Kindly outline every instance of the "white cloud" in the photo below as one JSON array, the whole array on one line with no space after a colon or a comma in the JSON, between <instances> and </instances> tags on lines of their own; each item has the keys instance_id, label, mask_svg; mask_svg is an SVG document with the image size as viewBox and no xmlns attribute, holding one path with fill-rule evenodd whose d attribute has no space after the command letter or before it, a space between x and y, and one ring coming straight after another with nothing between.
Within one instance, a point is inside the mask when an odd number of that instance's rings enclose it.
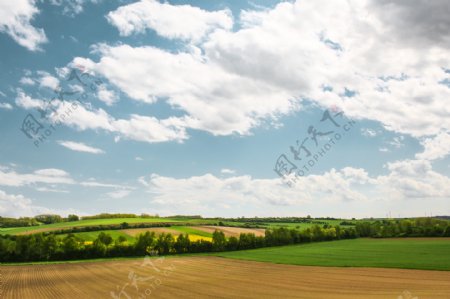
<instances>
[{"instance_id":1,"label":"white cloud","mask_svg":"<svg viewBox=\"0 0 450 299\"><path fill-rule=\"evenodd\" d=\"M234 174L235 172L235 170L224 168L219 171L223 174Z\"/></svg>"},{"instance_id":2,"label":"white cloud","mask_svg":"<svg viewBox=\"0 0 450 299\"><path fill-rule=\"evenodd\" d=\"M105 153L104 151L98 148L92 147L80 142L66 141L58 141L59 144L65 147L74 151L84 152L88 153L97 154L101 154Z\"/></svg>"},{"instance_id":3,"label":"white cloud","mask_svg":"<svg viewBox=\"0 0 450 299\"><path fill-rule=\"evenodd\" d=\"M110 12L107 16L108 21L117 28L122 36L127 36L136 33L144 33L147 28L155 30L157 34L166 38L198 41L207 34L217 29L224 29L228 30L232 28L233 22L230 10L214 11L210 12L199 8L188 5L171 5L167 3L161 3L155 0L143 0L138 2L123 6L114 11Z\"/></svg>"},{"instance_id":4,"label":"white cloud","mask_svg":"<svg viewBox=\"0 0 450 299\"><path fill-rule=\"evenodd\" d=\"M143 158L138 156L134 158L136 159L134 160L139 161L143 161Z\"/></svg>"},{"instance_id":5,"label":"white cloud","mask_svg":"<svg viewBox=\"0 0 450 299\"><path fill-rule=\"evenodd\" d=\"M105 183L94 181L96 180L89 180L91 181L80 182L80 185L88 187L92 187L107 188L126 189L134 189L131 187L122 185Z\"/></svg>"},{"instance_id":6,"label":"white cloud","mask_svg":"<svg viewBox=\"0 0 450 299\"><path fill-rule=\"evenodd\" d=\"M118 191L113 191L106 194L111 198L116 199L118 199L123 198L129 195L132 192L129 190L116 190Z\"/></svg>"},{"instance_id":7,"label":"white cloud","mask_svg":"<svg viewBox=\"0 0 450 299\"><path fill-rule=\"evenodd\" d=\"M45 87L55 90L59 87L60 83L58 79L55 77L46 72L42 71L38 71L38 73L40 76L39 80L40 86L41 87Z\"/></svg>"},{"instance_id":8,"label":"white cloud","mask_svg":"<svg viewBox=\"0 0 450 299\"><path fill-rule=\"evenodd\" d=\"M0 109L12 110L13 108L13 107L10 103L0 102Z\"/></svg>"},{"instance_id":9,"label":"white cloud","mask_svg":"<svg viewBox=\"0 0 450 299\"><path fill-rule=\"evenodd\" d=\"M30 217L35 216L41 214L56 214L60 215L64 217L70 214L85 215L81 212L73 209L66 209L62 210L58 209L51 209L41 206L34 204L32 200L20 194L9 194L2 190L0 190L0 215L5 217L22 217L26 216Z\"/></svg>"},{"instance_id":10,"label":"white cloud","mask_svg":"<svg viewBox=\"0 0 450 299\"><path fill-rule=\"evenodd\" d=\"M34 80L28 77L22 77L19 81L20 84L25 85L35 85L35 84Z\"/></svg>"},{"instance_id":11,"label":"white cloud","mask_svg":"<svg viewBox=\"0 0 450 299\"><path fill-rule=\"evenodd\" d=\"M447 132L442 132L433 138L428 138L424 139L421 143L425 150L421 153L416 154L415 158L419 159L432 160L440 159L446 156L450 153L450 134Z\"/></svg>"},{"instance_id":12,"label":"white cloud","mask_svg":"<svg viewBox=\"0 0 450 299\"><path fill-rule=\"evenodd\" d=\"M405 44L404 24L397 19L402 19L414 27L418 26L410 19L419 11L427 11L443 17L449 8L442 2L431 4L423 2L417 3L418 8L403 3L391 5L395 13L384 14L385 5L376 1L324 1L309 1L283 2L272 9L261 11L242 11L239 21L242 27L238 31L216 30L194 45L187 40L184 51L170 52L149 46L133 47L126 45L110 46L102 44L96 47L101 57L98 62L77 57L73 62L85 65L102 75L133 99L149 103L164 99L173 107L184 111L188 120L183 124L188 128L208 131L215 135L245 134L268 119L273 119L299 108L298 98L307 98L325 107L337 105L351 118L377 120L388 130L417 137L433 135L450 126L450 109L445 101L450 95L450 88L439 83L450 77L442 68L450 66L450 51L443 41L449 37L446 30L435 30L433 38L425 38L411 30ZM180 7L152 2L148 4L136 3L122 7L109 15L110 21L121 29L123 34L144 31L146 10L138 11L139 5L162 5L175 9ZM444 28L449 24L443 18L418 19L418 23L430 28ZM170 14L163 11L160 18L170 18ZM387 30L394 36L403 38L391 39L386 34ZM354 91L354 96L348 97L348 90ZM112 16L118 17L114 22Z\"/></svg>"},{"instance_id":13,"label":"white cloud","mask_svg":"<svg viewBox=\"0 0 450 299\"><path fill-rule=\"evenodd\" d=\"M26 109L44 108L44 101L38 99L34 99L29 96L19 89L17 95L15 102L17 106Z\"/></svg>"},{"instance_id":14,"label":"white cloud","mask_svg":"<svg viewBox=\"0 0 450 299\"><path fill-rule=\"evenodd\" d=\"M31 25L31 22L35 15L39 13L34 0L15 0L13 1L0 1L0 32L4 32L14 39L18 44L32 51L36 51L41 49L40 46L48 40L43 29L36 28Z\"/></svg>"},{"instance_id":15,"label":"white cloud","mask_svg":"<svg viewBox=\"0 0 450 299\"><path fill-rule=\"evenodd\" d=\"M147 181L143 176L139 180L153 196L151 203L158 208L170 208L172 213L179 213L185 209L198 212L203 209L215 211L220 210L224 204L238 208L242 205L248 205L256 209L262 206L266 208L276 206L303 206L313 203L318 206L334 203L351 202L377 203L402 201L407 202L418 199L426 200L445 199L450 197L450 178L435 172L428 161L420 160L405 160L386 164L388 174L372 177L363 169L348 167L338 170L333 169L321 175L310 175L303 177L299 177L291 188L282 183L280 179L256 179L249 176L239 176L220 178L210 174L179 179L152 174Z\"/></svg>"},{"instance_id":16,"label":"white cloud","mask_svg":"<svg viewBox=\"0 0 450 299\"><path fill-rule=\"evenodd\" d=\"M170 117L166 119L158 119L154 117L144 116L132 114L129 119L115 119L101 108L97 109L93 108L90 104L82 104L78 102L74 102L54 100L50 103L46 103L42 100L34 99L27 95L23 91L19 90L16 99L16 105L25 109L31 109L38 108L46 111L49 115L49 119L54 123L62 123L80 130L96 130L101 129L105 131L120 134L114 139L118 142L121 138L147 142L151 143L155 142L176 141L181 142L188 138L185 128L191 120L186 117Z\"/></svg>"},{"instance_id":17,"label":"white cloud","mask_svg":"<svg viewBox=\"0 0 450 299\"><path fill-rule=\"evenodd\" d=\"M154 117L149 117L137 115L131 115L131 119L127 120L120 119L112 122L112 125L115 131L122 134L125 138L134 140L150 142L160 142L176 140L177 141L181 141L187 138L187 135L183 127L184 122L185 122L183 118L172 117L164 120L159 120Z\"/></svg>"},{"instance_id":18,"label":"white cloud","mask_svg":"<svg viewBox=\"0 0 450 299\"><path fill-rule=\"evenodd\" d=\"M98 48L104 57L96 64L88 59L76 58L73 63L89 66L108 78L110 82L114 84L133 99L153 104L158 98L167 98L168 103L173 107L185 111L187 114L183 121L178 121L183 127L204 130L216 135L243 134L249 134L250 129L258 125L266 117L276 118L280 114L286 114L297 106L293 96L276 87L237 74L233 74L204 60L201 56L184 53L173 54L153 47L143 47L133 48L127 45L112 47L104 45ZM158 68L158 72L153 71Z\"/></svg>"},{"instance_id":19,"label":"white cloud","mask_svg":"<svg viewBox=\"0 0 450 299\"><path fill-rule=\"evenodd\" d=\"M370 137L376 137L378 134L379 133L375 130L367 128L361 128L361 133L363 136Z\"/></svg>"},{"instance_id":20,"label":"white cloud","mask_svg":"<svg viewBox=\"0 0 450 299\"><path fill-rule=\"evenodd\" d=\"M61 6L63 8L62 11L63 14L72 17L84 11L84 5L89 2L93 3L95 4L100 2L102 0L50 0L50 4L57 6Z\"/></svg>"},{"instance_id":21,"label":"white cloud","mask_svg":"<svg viewBox=\"0 0 450 299\"><path fill-rule=\"evenodd\" d=\"M117 102L118 98L114 91L106 89L104 86L100 86L98 89L97 95L99 99L107 105L110 106Z\"/></svg>"},{"instance_id":22,"label":"white cloud","mask_svg":"<svg viewBox=\"0 0 450 299\"><path fill-rule=\"evenodd\" d=\"M0 190L0 215L5 216L13 217L34 216L38 214L48 213L52 210L42 207L33 205L32 201L20 194L16 195L12 194L8 194L2 190Z\"/></svg>"},{"instance_id":23,"label":"white cloud","mask_svg":"<svg viewBox=\"0 0 450 299\"><path fill-rule=\"evenodd\" d=\"M404 136L398 136L396 137L395 137L390 141L387 143L390 145L397 149L398 149L404 146L403 140L404 142Z\"/></svg>"},{"instance_id":24,"label":"white cloud","mask_svg":"<svg viewBox=\"0 0 450 299\"><path fill-rule=\"evenodd\" d=\"M7 186L12 186L16 187L21 186L39 183L50 184L74 184L75 182L68 173L64 171L59 169L43 169L37 170L32 173L28 173L22 174L17 172L13 170L0 170L0 185Z\"/></svg>"}]
</instances>

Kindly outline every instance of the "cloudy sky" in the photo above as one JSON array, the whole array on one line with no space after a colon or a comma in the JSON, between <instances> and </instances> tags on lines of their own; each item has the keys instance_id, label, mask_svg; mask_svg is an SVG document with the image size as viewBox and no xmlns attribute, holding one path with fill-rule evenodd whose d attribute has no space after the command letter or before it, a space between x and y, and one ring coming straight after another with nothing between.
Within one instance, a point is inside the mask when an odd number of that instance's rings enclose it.
<instances>
[{"instance_id":1,"label":"cloudy sky","mask_svg":"<svg viewBox=\"0 0 450 299\"><path fill-rule=\"evenodd\" d=\"M179 1L17 0L0 3L0 216L28 216L43 213L77 213L83 215L104 212L157 213L161 215L196 214L207 216L307 216L364 217L450 215L450 17L449 0L345 1L306 0L294 1Z\"/></svg>"}]
</instances>

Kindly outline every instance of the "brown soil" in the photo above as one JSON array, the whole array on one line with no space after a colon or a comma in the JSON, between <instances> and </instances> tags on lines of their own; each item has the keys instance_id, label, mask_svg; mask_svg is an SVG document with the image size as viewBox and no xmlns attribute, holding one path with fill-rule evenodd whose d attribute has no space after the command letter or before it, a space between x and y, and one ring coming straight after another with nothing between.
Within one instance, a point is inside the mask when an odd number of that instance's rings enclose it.
<instances>
[{"instance_id":1,"label":"brown soil","mask_svg":"<svg viewBox=\"0 0 450 299\"><path fill-rule=\"evenodd\" d=\"M216 230L220 230L220 231L224 232L225 236L228 237L232 236L237 237L239 237L240 233L252 233L256 235L257 236L264 236L265 232L265 229L259 229L243 228L237 227L215 226L195 226L194 229L210 233L212 233Z\"/></svg>"},{"instance_id":2,"label":"brown soil","mask_svg":"<svg viewBox=\"0 0 450 299\"><path fill-rule=\"evenodd\" d=\"M173 257L162 260L152 259L153 265L147 264L142 267L143 259L136 260L67 264L16 266L1 266L0 298L31 299L54 298L233 298L337 298L341 299L356 298L368 299L373 298L450 298L450 272L394 269L318 267L285 265L211 257ZM125 292L119 297L120 289ZM131 279L136 278L134 286ZM112 296L111 291L117 296Z\"/></svg>"}]
</instances>

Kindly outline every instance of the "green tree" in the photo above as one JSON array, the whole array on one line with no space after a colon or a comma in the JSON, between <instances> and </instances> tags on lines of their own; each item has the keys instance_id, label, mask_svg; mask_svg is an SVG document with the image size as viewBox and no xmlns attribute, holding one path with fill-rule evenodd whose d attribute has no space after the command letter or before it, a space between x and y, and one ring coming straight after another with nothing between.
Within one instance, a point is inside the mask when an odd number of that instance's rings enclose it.
<instances>
[{"instance_id":1,"label":"green tree","mask_svg":"<svg viewBox=\"0 0 450 299\"><path fill-rule=\"evenodd\" d=\"M180 234L177 238L176 242L174 244L174 248L177 253L184 253L189 252L190 248L190 242L189 235L187 234Z\"/></svg>"},{"instance_id":2,"label":"green tree","mask_svg":"<svg viewBox=\"0 0 450 299\"><path fill-rule=\"evenodd\" d=\"M98 235L97 239L105 245L108 246L113 242L113 239L109 234L102 232Z\"/></svg>"},{"instance_id":3,"label":"green tree","mask_svg":"<svg viewBox=\"0 0 450 299\"><path fill-rule=\"evenodd\" d=\"M67 220L70 222L74 221L78 221L79 219L79 217L78 216L73 214L69 214Z\"/></svg>"},{"instance_id":4,"label":"green tree","mask_svg":"<svg viewBox=\"0 0 450 299\"><path fill-rule=\"evenodd\" d=\"M226 240L225 236L223 232L218 230L215 230L212 236L213 251L224 251L225 249L226 244Z\"/></svg>"}]
</instances>

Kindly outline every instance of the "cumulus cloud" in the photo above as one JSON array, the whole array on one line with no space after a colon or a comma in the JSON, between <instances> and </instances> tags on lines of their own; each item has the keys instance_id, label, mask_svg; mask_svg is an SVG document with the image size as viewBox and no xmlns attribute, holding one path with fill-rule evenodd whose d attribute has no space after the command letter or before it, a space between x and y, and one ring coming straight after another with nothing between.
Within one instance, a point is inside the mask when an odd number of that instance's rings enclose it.
<instances>
[{"instance_id":1,"label":"cumulus cloud","mask_svg":"<svg viewBox=\"0 0 450 299\"><path fill-rule=\"evenodd\" d=\"M18 90L17 96L15 100L16 105L21 108L28 109L43 108L44 104L44 101L38 99L34 99L29 96L30 95L25 94L22 90Z\"/></svg>"},{"instance_id":2,"label":"cumulus cloud","mask_svg":"<svg viewBox=\"0 0 450 299\"><path fill-rule=\"evenodd\" d=\"M450 11L443 0L432 4L427 1L404 2L374 1L320 1L281 2L272 9L260 11L242 11L238 20L240 28L234 32L223 27L215 30L196 43L186 37L184 50L168 51L150 46L111 45L101 44L95 47L101 58L96 62L85 58L74 58L74 63L83 65L104 76L132 99L148 103L164 100L175 109L184 111L186 115L185 128L207 131L215 135L246 134L269 119L274 120L300 108L301 99L307 99L325 107L336 105L352 118L378 121L388 130L417 137L434 135L450 126L450 109L446 102L450 95L450 88L440 82L449 80L450 52L448 45L448 22L445 17ZM107 17L125 35L151 28L158 31L151 21L154 15L146 9L139 10L139 6L156 5L176 10L180 7L151 1L122 6ZM172 19L171 13L163 10L158 18ZM427 29L434 30L429 38L421 33ZM425 18L424 10L432 13ZM173 39L171 34L160 34Z\"/></svg>"},{"instance_id":3,"label":"cumulus cloud","mask_svg":"<svg viewBox=\"0 0 450 299\"><path fill-rule=\"evenodd\" d=\"M193 121L186 117L170 117L166 119L158 119L154 117L132 114L129 119L117 119L108 114L105 110L94 108L88 103L54 100L50 103L47 103L42 100L32 98L21 90L19 90L15 101L17 106L26 109L39 109L48 114L48 118L51 122L59 124L61 123L75 128L81 130L96 130L100 129L109 132L118 134L115 140L128 139L152 143L159 142L174 141L181 142L189 137L185 129L187 127L186 123Z\"/></svg>"},{"instance_id":4,"label":"cumulus cloud","mask_svg":"<svg viewBox=\"0 0 450 299\"><path fill-rule=\"evenodd\" d=\"M4 191L0 189L0 215L5 216L13 217L34 216L40 214L48 213L52 210L42 207L33 205L32 201L20 194L16 195L12 194L8 194Z\"/></svg>"},{"instance_id":5,"label":"cumulus cloud","mask_svg":"<svg viewBox=\"0 0 450 299\"><path fill-rule=\"evenodd\" d=\"M102 85L103 86L100 86L97 93L97 97L103 102L107 105L110 106L117 102L118 98L114 91L108 89Z\"/></svg>"},{"instance_id":6,"label":"cumulus cloud","mask_svg":"<svg viewBox=\"0 0 450 299\"><path fill-rule=\"evenodd\" d=\"M62 215L63 217L69 214L76 214L81 215L85 213L72 209L63 210L57 209L52 209L34 204L32 200L26 197L21 194L9 194L2 190L0 190L0 215L4 217L22 217L26 216L30 217L35 216L41 214L55 214Z\"/></svg>"},{"instance_id":7,"label":"cumulus cloud","mask_svg":"<svg viewBox=\"0 0 450 299\"><path fill-rule=\"evenodd\" d=\"M146 29L152 29L159 35L167 38L198 41L204 36L216 29L224 29L228 30L232 28L233 23L230 11L228 10L214 11L210 12L199 8L188 5L172 5L154 0L141 0L141 1L120 7L116 10L109 13L107 16L108 21L117 28L122 36L127 36L136 33L144 33Z\"/></svg>"},{"instance_id":8,"label":"cumulus cloud","mask_svg":"<svg viewBox=\"0 0 450 299\"><path fill-rule=\"evenodd\" d=\"M447 132L442 132L436 136L432 138L425 138L421 143L424 148L423 152L416 154L415 158L419 159L432 160L440 159L446 156L450 153L450 134Z\"/></svg>"},{"instance_id":9,"label":"cumulus cloud","mask_svg":"<svg viewBox=\"0 0 450 299\"><path fill-rule=\"evenodd\" d=\"M335 202L362 202L405 201L417 199L427 199L446 198L450 197L450 189L446 187L450 185L450 178L440 174L432 169L430 162L423 160L405 160L386 164L388 174L371 177L364 169L348 167L338 170L333 169L321 175L310 175L298 178L290 189L279 179L258 179L247 176L237 176L222 178L209 174L184 178L174 178L161 176L153 174L147 179L142 176L139 180L153 196L151 202L159 207L177 207L172 212L181 212L182 208L199 207L207 207L213 210L226 205L237 207L243 204L259 206L298 206L314 202L324 204Z\"/></svg>"},{"instance_id":10,"label":"cumulus cloud","mask_svg":"<svg viewBox=\"0 0 450 299\"><path fill-rule=\"evenodd\" d=\"M42 71L38 71L38 73L40 76L39 80L40 87L45 87L54 90L58 88L60 84L59 79L58 79L55 77L46 72Z\"/></svg>"},{"instance_id":11,"label":"cumulus cloud","mask_svg":"<svg viewBox=\"0 0 450 299\"><path fill-rule=\"evenodd\" d=\"M39 11L34 0L16 0L14 1L0 1L0 32L3 32L7 34L12 38L20 45L32 51L41 50L40 45L48 41L43 29L32 27L31 22L35 15L39 13Z\"/></svg>"},{"instance_id":12,"label":"cumulus cloud","mask_svg":"<svg viewBox=\"0 0 450 299\"><path fill-rule=\"evenodd\" d=\"M58 141L59 144L71 150L76 151L89 153L96 154L101 154L105 153L104 151L98 148L92 147L80 142L66 141Z\"/></svg>"}]
</instances>

